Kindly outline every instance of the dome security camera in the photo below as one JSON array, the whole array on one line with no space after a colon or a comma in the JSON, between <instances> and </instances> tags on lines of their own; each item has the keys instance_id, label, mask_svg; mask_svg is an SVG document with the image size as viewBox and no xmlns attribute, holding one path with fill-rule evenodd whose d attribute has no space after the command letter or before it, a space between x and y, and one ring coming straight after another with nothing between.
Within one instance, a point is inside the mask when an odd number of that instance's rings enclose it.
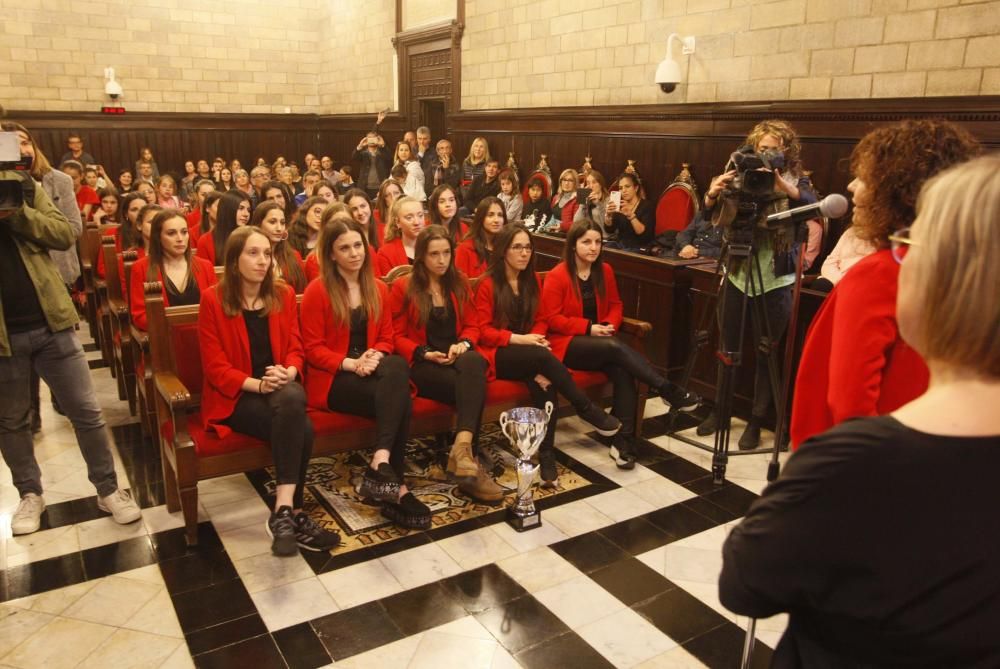
<instances>
[{"instance_id":1,"label":"dome security camera","mask_svg":"<svg viewBox=\"0 0 1000 669\"><path fill-rule=\"evenodd\" d=\"M104 73L106 80L104 89L106 95L110 97L112 100L116 100L123 95L123 90L120 84L115 79L114 68L109 67L105 69Z\"/></svg>"},{"instance_id":2,"label":"dome security camera","mask_svg":"<svg viewBox=\"0 0 1000 669\"><path fill-rule=\"evenodd\" d=\"M663 93L668 94L674 92L677 86L683 79L680 64L673 58L672 51L673 43L675 39L682 43L682 54L689 55L695 52L695 38L691 36L681 38L677 33L672 33L668 38L668 45L666 57L657 67L654 81L660 88Z\"/></svg>"}]
</instances>

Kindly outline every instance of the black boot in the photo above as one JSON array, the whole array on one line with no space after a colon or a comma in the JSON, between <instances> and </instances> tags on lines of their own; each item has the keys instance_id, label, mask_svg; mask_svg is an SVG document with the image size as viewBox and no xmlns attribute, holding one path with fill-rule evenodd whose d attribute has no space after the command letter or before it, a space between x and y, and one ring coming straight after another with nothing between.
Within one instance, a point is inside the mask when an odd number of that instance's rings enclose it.
<instances>
[{"instance_id":1,"label":"black boot","mask_svg":"<svg viewBox=\"0 0 1000 669\"><path fill-rule=\"evenodd\" d=\"M699 436L706 436L714 434L717 430L717 416L714 410L696 427L696 434Z\"/></svg>"},{"instance_id":2,"label":"black boot","mask_svg":"<svg viewBox=\"0 0 1000 669\"><path fill-rule=\"evenodd\" d=\"M740 438L738 444L739 450L751 450L755 449L759 446L761 429L763 418L752 416Z\"/></svg>"},{"instance_id":3,"label":"black boot","mask_svg":"<svg viewBox=\"0 0 1000 669\"><path fill-rule=\"evenodd\" d=\"M541 486L548 488L553 488L557 487L557 480L558 476L555 455L553 447L543 447L538 451L539 465L540 463Z\"/></svg>"}]
</instances>

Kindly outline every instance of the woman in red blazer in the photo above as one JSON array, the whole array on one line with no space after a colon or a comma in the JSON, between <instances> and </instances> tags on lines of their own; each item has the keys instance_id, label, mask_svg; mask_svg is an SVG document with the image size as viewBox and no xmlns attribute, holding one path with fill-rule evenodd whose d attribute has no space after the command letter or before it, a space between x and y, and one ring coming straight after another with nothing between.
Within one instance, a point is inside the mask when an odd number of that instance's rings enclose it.
<instances>
[{"instance_id":1,"label":"woman in red blazer","mask_svg":"<svg viewBox=\"0 0 1000 669\"><path fill-rule=\"evenodd\" d=\"M271 242L255 227L243 227L231 233L224 250L224 274L220 283L202 293L198 324L204 379L201 409L206 428L215 431L222 439L234 431L270 442L276 473L276 503L265 528L272 537L272 552L276 555L294 555L297 546L310 550L329 550L340 543L339 535L323 530L302 511L305 477L313 442L313 427L306 414L306 393L297 380L304 361L294 291L272 273Z\"/></svg>"},{"instance_id":2,"label":"woman in red blazer","mask_svg":"<svg viewBox=\"0 0 1000 669\"><path fill-rule=\"evenodd\" d=\"M118 220L122 222L112 232L115 239L115 253L120 253L124 250L135 249L143 246L138 214L147 203L142 196L137 193L129 193L123 197L119 206ZM106 270L103 248L98 254L96 272L98 277L105 278ZM124 286L123 263L119 263L119 274Z\"/></svg>"},{"instance_id":3,"label":"woman in red blazer","mask_svg":"<svg viewBox=\"0 0 1000 669\"><path fill-rule=\"evenodd\" d=\"M377 433L374 455L364 474L360 489L362 496L385 504L382 514L406 529L428 529L431 519L430 509L408 491L404 482L404 456L411 412L408 366L402 357L393 354L393 325L388 303L388 288L374 276L371 252L363 236L365 232L345 211L334 215L321 231L315 252L322 258L320 279L311 283L304 294L301 314L303 342L307 353L306 391L309 406L317 409L337 411L375 419Z\"/></svg>"},{"instance_id":4,"label":"woman in red blazer","mask_svg":"<svg viewBox=\"0 0 1000 669\"><path fill-rule=\"evenodd\" d=\"M464 240L456 250L456 266L471 279L478 277L486 272L492 251L494 238L508 223L504 204L497 197L489 196L481 200L475 211L472 225Z\"/></svg>"},{"instance_id":5,"label":"woman in red blazer","mask_svg":"<svg viewBox=\"0 0 1000 669\"><path fill-rule=\"evenodd\" d=\"M288 242L288 235L283 208L277 202L268 201L260 204L254 211L250 224L258 228L268 237L272 244L272 253L274 261L274 269L278 277L293 287L297 294L301 294L305 289L307 282L304 262L298 251L291 247Z\"/></svg>"},{"instance_id":6,"label":"woman in red blazer","mask_svg":"<svg viewBox=\"0 0 1000 669\"><path fill-rule=\"evenodd\" d=\"M457 245L467 236L468 228L458 214L458 192L451 184L442 183L433 190L428 199L428 207L431 223L445 227L452 235Z\"/></svg>"},{"instance_id":7,"label":"woman in red blazer","mask_svg":"<svg viewBox=\"0 0 1000 669\"><path fill-rule=\"evenodd\" d=\"M408 196L404 196L396 200L390 211L390 215L385 234L385 242L379 249L377 259L378 276L385 276L393 267L413 264L417 237L425 225L423 205L419 200Z\"/></svg>"},{"instance_id":8,"label":"woman in red blazer","mask_svg":"<svg viewBox=\"0 0 1000 669\"><path fill-rule=\"evenodd\" d=\"M393 282L389 300L394 320L395 348L411 365L411 376L419 395L457 407L455 442L449 456L447 470L459 480L460 489L472 498L489 503L497 503L503 499L503 490L485 471L477 460L473 443L478 434L486 395L487 361L474 348L478 339L475 310L471 289L466 278L455 268L453 260L454 240L443 226L430 226L422 231L417 239L412 273Z\"/></svg>"},{"instance_id":9,"label":"woman in red blazer","mask_svg":"<svg viewBox=\"0 0 1000 669\"><path fill-rule=\"evenodd\" d=\"M490 365L490 377L526 382L536 408L544 408L548 401L557 406L557 392L568 399L582 418L593 425L602 435L613 436L621 427L621 422L592 403L577 387L568 369L551 353L546 336L547 324L537 318L540 295L540 287L535 270L530 234L522 223L515 223L502 229L494 239L493 261L487 274L482 277L476 292L476 306L480 330L479 349ZM554 453L556 418L553 414L539 452L542 480L548 485L554 485L557 475Z\"/></svg>"},{"instance_id":10,"label":"woman in red blazer","mask_svg":"<svg viewBox=\"0 0 1000 669\"><path fill-rule=\"evenodd\" d=\"M165 306L199 305L202 292L217 282L214 267L203 259L192 255L187 224L181 211L163 208L152 217L150 229L148 254L132 265L130 308L132 321L138 328L145 330L147 326L145 302L144 282L160 281Z\"/></svg>"},{"instance_id":11,"label":"woman in red blazer","mask_svg":"<svg viewBox=\"0 0 1000 669\"><path fill-rule=\"evenodd\" d=\"M371 204L365 191L357 188L351 188L344 195L342 200L352 217L364 230L364 236L373 252L377 251L383 245L386 225L377 215L373 215ZM382 185L379 192L381 199L383 191L390 183L395 184L395 182L387 179ZM398 183L395 188L399 190Z\"/></svg>"},{"instance_id":12,"label":"woman in red blazer","mask_svg":"<svg viewBox=\"0 0 1000 669\"><path fill-rule=\"evenodd\" d=\"M622 307L613 270L602 258L602 227L586 218L573 224L567 236L563 262L547 274L542 293L542 318L547 322L553 353L572 369L603 371L612 381L614 388L613 415L622 420L623 428L616 436L610 454L620 469L634 468L635 454L634 436L637 399L636 379L658 391L661 397L674 410L692 412L700 403L700 398L680 388L657 373L648 360L614 336L622 322Z\"/></svg>"},{"instance_id":13,"label":"woman in red blazer","mask_svg":"<svg viewBox=\"0 0 1000 669\"><path fill-rule=\"evenodd\" d=\"M198 241L197 248L197 255L209 261L215 266L222 264L222 251L229 235L239 227L246 226L251 220L251 202L248 196L237 190L231 190L221 195L217 207L217 221L211 230L202 234Z\"/></svg>"}]
</instances>

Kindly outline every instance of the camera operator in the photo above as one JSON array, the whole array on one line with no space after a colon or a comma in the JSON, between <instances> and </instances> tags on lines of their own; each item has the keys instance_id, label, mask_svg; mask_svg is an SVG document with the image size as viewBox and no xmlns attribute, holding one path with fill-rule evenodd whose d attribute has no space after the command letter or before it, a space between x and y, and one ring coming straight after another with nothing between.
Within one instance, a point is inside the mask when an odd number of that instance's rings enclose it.
<instances>
[{"instance_id":1,"label":"camera operator","mask_svg":"<svg viewBox=\"0 0 1000 669\"><path fill-rule=\"evenodd\" d=\"M72 226L27 172L0 171L0 181L20 184L21 205L0 210L0 377L7 391L0 395L0 449L21 499L11 521L12 534L27 534L38 530L45 505L42 495L41 473L34 452L30 428L29 386L32 367L44 379L73 425L92 482L97 488L99 509L112 513L118 523L135 522L142 514L128 493L118 488L108 431L96 398L87 361L73 329L78 315L48 250L68 250L77 239Z\"/></svg>"},{"instance_id":2,"label":"camera operator","mask_svg":"<svg viewBox=\"0 0 1000 669\"><path fill-rule=\"evenodd\" d=\"M760 339L757 343L751 418L738 443L740 450L752 450L759 445L761 428L772 401L772 389L768 366L769 354L776 350L788 323L792 304L792 290L800 247L793 239L776 240L777 231L767 231L755 226L753 243L760 265L763 285L752 286L747 306L748 320L757 318L758 301L763 301L770 330L770 340L763 323L757 323ZM765 120L754 126L744 143L758 154L769 153L777 164L784 164L784 170L774 167L774 193L787 196L789 208L817 202L817 198L800 160L801 145L793 127L784 120ZM728 279L720 290L720 338L724 350L735 351L740 347L740 323L747 272L753 269L752 259L735 261L730 259ZM720 214L714 210L720 198L737 176L737 170L733 169L715 177L705 195L706 217ZM712 434L718 427L714 412L696 428L699 435ZM754 272L752 279L756 282L758 278Z\"/></svg>"}]
</instances>

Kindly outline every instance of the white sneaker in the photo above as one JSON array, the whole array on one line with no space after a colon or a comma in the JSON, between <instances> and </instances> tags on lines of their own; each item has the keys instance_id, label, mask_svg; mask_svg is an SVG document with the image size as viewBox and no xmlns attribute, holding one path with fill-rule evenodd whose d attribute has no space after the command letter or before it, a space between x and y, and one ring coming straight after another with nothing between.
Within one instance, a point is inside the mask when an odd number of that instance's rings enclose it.
<instances>
[{"instance_id":1,"label":"white sneaker","mask_svg":"<svg viewBox=\"0 0 1000 669\"><path fill-rule=\"evenodd\" d=\"M12 534L19 535L34 533L40 528L40 518L45 509L45 501L41 496L33 493L28 493L21 498L17 508L12 516L11 525Z\"/></svg>"},{"instance_id":2,"label":"white sneaker","mask_svg":"<svg viewBox=\"0 0 1000 669\"><path fill-rule=\"evenodd\" d=\"M97 505L99 509L105 512L111 513L114 520L120 524L126 524L134 522L141 518L141 510L128 492L119 488L118 490L106 497L98 497Z\"/></svg>"}]
</instances>

